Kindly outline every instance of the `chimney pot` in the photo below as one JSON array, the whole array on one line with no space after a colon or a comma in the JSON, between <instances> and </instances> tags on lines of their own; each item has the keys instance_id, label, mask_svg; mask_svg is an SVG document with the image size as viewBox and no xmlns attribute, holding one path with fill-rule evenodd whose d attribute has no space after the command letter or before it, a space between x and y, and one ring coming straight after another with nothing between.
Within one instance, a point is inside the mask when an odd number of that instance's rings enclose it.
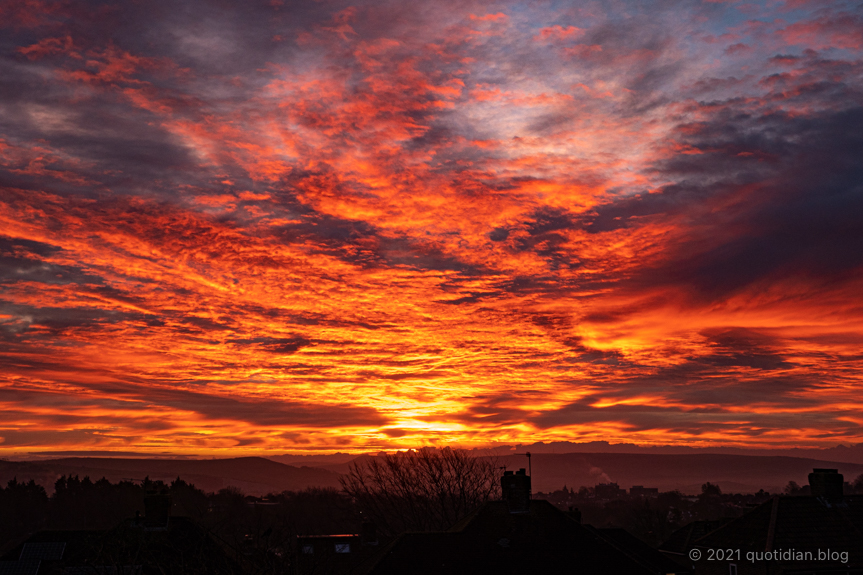
<instances>
[{"instance_id":1,"label":"chimney pot","mask_svg":"<svg viewBox=\"0 0 863 575\"><path fill-rule=\"evenodd\" d=\"M165 528L168 524L172 503L172 499L169 494L161 493L150 493L144 496L144 522L147 527L160 528Z\"/></svg>"},{"instance_id":2,"label":"chimney pot","mask_svg":"<svg viewBox=\"0 0 863 575\"><path fill-rule=\"evenodd\" d=\"M843 496L844 476L838 472L838 469L818 468L814 468L812 473L808 476L811 494L813 496L833 498L840 498Z\"/></svg>"}]
</instances>

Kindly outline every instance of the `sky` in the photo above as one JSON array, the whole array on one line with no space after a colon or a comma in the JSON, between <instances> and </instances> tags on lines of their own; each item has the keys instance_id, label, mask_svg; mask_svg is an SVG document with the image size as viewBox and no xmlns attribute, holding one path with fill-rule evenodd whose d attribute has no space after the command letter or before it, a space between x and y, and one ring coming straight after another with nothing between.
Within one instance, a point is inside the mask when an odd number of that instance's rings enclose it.
<instances>
[{"instance_id":1,"label":"sky","mask_svg":"<svg viewBox=\"0 0 863 575\"><path fill-rule=\"evenodd\" d=\"M124 452L213 456L401 449L422 445L481 447L542 441L611 441L643 445L824 447L863 439L863 4L846 0L525 2L457 1L96 1L2 0L0 15L0 455Z\"/></svg>"}]
</instances>

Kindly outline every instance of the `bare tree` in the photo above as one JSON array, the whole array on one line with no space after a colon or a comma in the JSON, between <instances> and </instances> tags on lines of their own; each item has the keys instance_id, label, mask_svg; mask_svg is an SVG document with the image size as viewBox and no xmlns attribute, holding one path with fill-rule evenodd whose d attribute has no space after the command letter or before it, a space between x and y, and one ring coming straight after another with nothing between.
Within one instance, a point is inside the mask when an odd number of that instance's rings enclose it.
<instances>
[{"instance_id":1,"label":"bare tree","mask_svg":"<svg viewBox=\"0 0 863 575\"><path fill-rule=\"evenodd\" d=\"M380 455L352 465L348 473L340 478L344 491L355 499L363 513L374 523L383 535L393 535L406 531L444 530L487 501L499 496L496 458L477 457L464 450L424 448L420 450Z\"/></svg>"}]
</instances>

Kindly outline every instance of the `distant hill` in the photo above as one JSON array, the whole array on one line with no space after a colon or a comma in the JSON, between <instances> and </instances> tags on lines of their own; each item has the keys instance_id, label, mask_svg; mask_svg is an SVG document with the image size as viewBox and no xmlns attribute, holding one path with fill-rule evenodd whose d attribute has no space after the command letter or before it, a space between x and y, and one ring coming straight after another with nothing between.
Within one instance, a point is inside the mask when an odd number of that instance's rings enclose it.
<instances>
[{"instance_id":1,"label":"distant hill","mask_svg":"<svg viewBox=\"0 0 863 575\"><path fill-rule=\"evenodd\" d=\"M801 485L808 484L808 475L815 467L838 468L847 481L852 481L863 472L863 464L857 464L798 457L708 454L700 453L678 454L624 453L532 453L533 490L548 492L561 489L564 485L574 489L584 486L592 487L599 483L614 482L627 490L634 485L658 488L663 491L677 489L687 494L698 494L703 484L709 482L720 485L725 493L754 493L761 489L773 493L780 492L792 480ZM524 453L495 456L499 466L512 470L528 467L528 460ZM338 473L346 473L352 464L370 459L372 455L361 455L350 461L326 464L325 469Z\"/></svg>"},{"instance_id":2,"label":"distant hill","mask_svg":"<svg viewBox=\"0 0 863 575\"><path fill-rule=\"evenodd\" d=\"M804 486L808 481L808 475L814 467L838 468L848 482L863 474L863 464L850 463L800 457L694 453L682 454L638 453L550 453L532 452L533 490L549 492L567 487L576 489L611 481L626 489L636 485L658 488L663 491L677 489L690 494L699 494L701 485L708 481L720 485L724 492L755 492L761 489L778 493L791 479ZM215 491L228 486L236 486L248 494L255 495L314 487L340 487L338 475L346 472L351 464L369 459L372 455L351 456L341 453L335 457L317 457L302 461L319 460L319 465L297 467L258 457L201 460L177 459L78 457L24 462L0 461L0 485L14 477L24 481L32 478L52 493L54 481L61 475L89 476L94 481L104 476L113 482L125 479L142 480L145 476L169 482L179 476L206 491ZM529 466L525 454L497 455L499 465L511 470Z\"/></svg>"},{"instance_id":3,"label":"distant hill","mask_svg":"<svg viewBox=\"0 0 863 575\"><path fill-rule=\"evenodd\" d=\"M528 445L522 444L516 446L503 445L487 449L474 449L476 453L481 455L492 454L501 455L522 454L528 451L532 453L619 453L681 455L696 454L711 454L751 456L781 456L813 459L827 461L863 464L863 444L840 445L829 448L785 448L767 449L736 447L697 447L668 445L644 446L627 443L612 444L606 441L597 441L581 443L563 441L547 443L541 442Z\"/></svg>"},{"instance_id":4,"label":"distant hill","mask_svg":"<svg viewBox=\"0 0 863 575\"><path fill-rule=\"evenodd\" d=\"M532 453L533 490L546 492L560 489L565 485L569 488L590 487L599 483L613 481L627 490L634 485L657 487L662 491L677 489L689 494L700 493L700 486L707 481L720 485L724 492L756 492L760 489L778 493L791 479L801 485L808 484L808 474L815 468L838 468L848 482L863 474L863 465L857 464L795 457L706 454L685 454L681 455L616 453ZM500 465L509 469L528 468L528 460L524 454L499 456Z\"/></svg>"},{"instance_id":5,"label":"distant hill","mask_svg":"<svg viewBox=\"0 0 863 575\"><path fill-rule=\"evenodd\" d=\"M756 492L761 489L774 493L779 492L792 480L801 485L808 484L808 475L815 467L838 468L847 481L852 481L863 472L863 464L858 464L799 457L708 454L700 453L678 454L633 453L532 453L533 490L548 492L561 489L565 485L569 488L590 487L603 482L615 482L627 490L634 485L658 488L663 491L678 489L687 494L699 494L702 483L718 483L724 492ZM527 457L521 453L495 456L499 465L511 470L528 467ZM350 461L328 463L320 466L337 473L346 473L352 464L370 459L373 455L361 455Z\"/></svg>"},{"instance_id":6,"label":"distant hill","mask_svg":"<svg viewBox=\"0 0 863 575\"><path fill-rule=\"evenodd\" d=\"M257 495L288 490L298 490L308 487L340 487L337 473L323 469L308 467L295 467L258 457L200 460L95 458L76 457L50 460L22 462L0 461L0 481L4 486L10 478L17 477L19 481L32 479L44 486L50 494L53 490L53 484L60 475L88 476L94 481L104 476L113 482L125 479L141 480L146 476L153 480L171 481L178 476L204 490L210 492L229 486L236 486L248 494Z\"/></svg>"},{"instance_id":7,"label":"distant hill","mask_svg":"<svg viewBox=\"0 0 863 575\"><path fill-rule=\"evenodd\" d=\"M294 455L290 454L271 456L266 456L268 459L289 465L300 466L306 466L324 468L346 464L360 456L360 454L355 454L337 452L333 454L309 455Z\"/></svg>"}]
</instances>

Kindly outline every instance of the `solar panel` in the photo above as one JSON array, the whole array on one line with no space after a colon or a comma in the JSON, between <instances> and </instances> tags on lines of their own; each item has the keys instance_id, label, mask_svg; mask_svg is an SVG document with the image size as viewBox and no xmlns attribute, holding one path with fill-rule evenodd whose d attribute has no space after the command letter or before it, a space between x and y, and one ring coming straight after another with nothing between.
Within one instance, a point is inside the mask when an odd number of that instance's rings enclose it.
<instances>
[{"instance_id":1,"label":"solar panel","mask_svg":"<svg viewBox=\"0 0 863 575\"><path fill-rule=\"evenodd\" d=\"M41 561L38 559L26 559L28 560L10 561L0 561L0 575L37 575Z\"/></svg>"},{"instance_id":2,"label":"solar panel","mask_svg":"<svg viewBox=\"0 0 863 575\"><path fill-rule=\"evenodd\" d=\"M21 554L19 559L37 559L49 561L61 560L66 544L65 542L29 542L24 544Z\"/></svg>"}]
</instances>

